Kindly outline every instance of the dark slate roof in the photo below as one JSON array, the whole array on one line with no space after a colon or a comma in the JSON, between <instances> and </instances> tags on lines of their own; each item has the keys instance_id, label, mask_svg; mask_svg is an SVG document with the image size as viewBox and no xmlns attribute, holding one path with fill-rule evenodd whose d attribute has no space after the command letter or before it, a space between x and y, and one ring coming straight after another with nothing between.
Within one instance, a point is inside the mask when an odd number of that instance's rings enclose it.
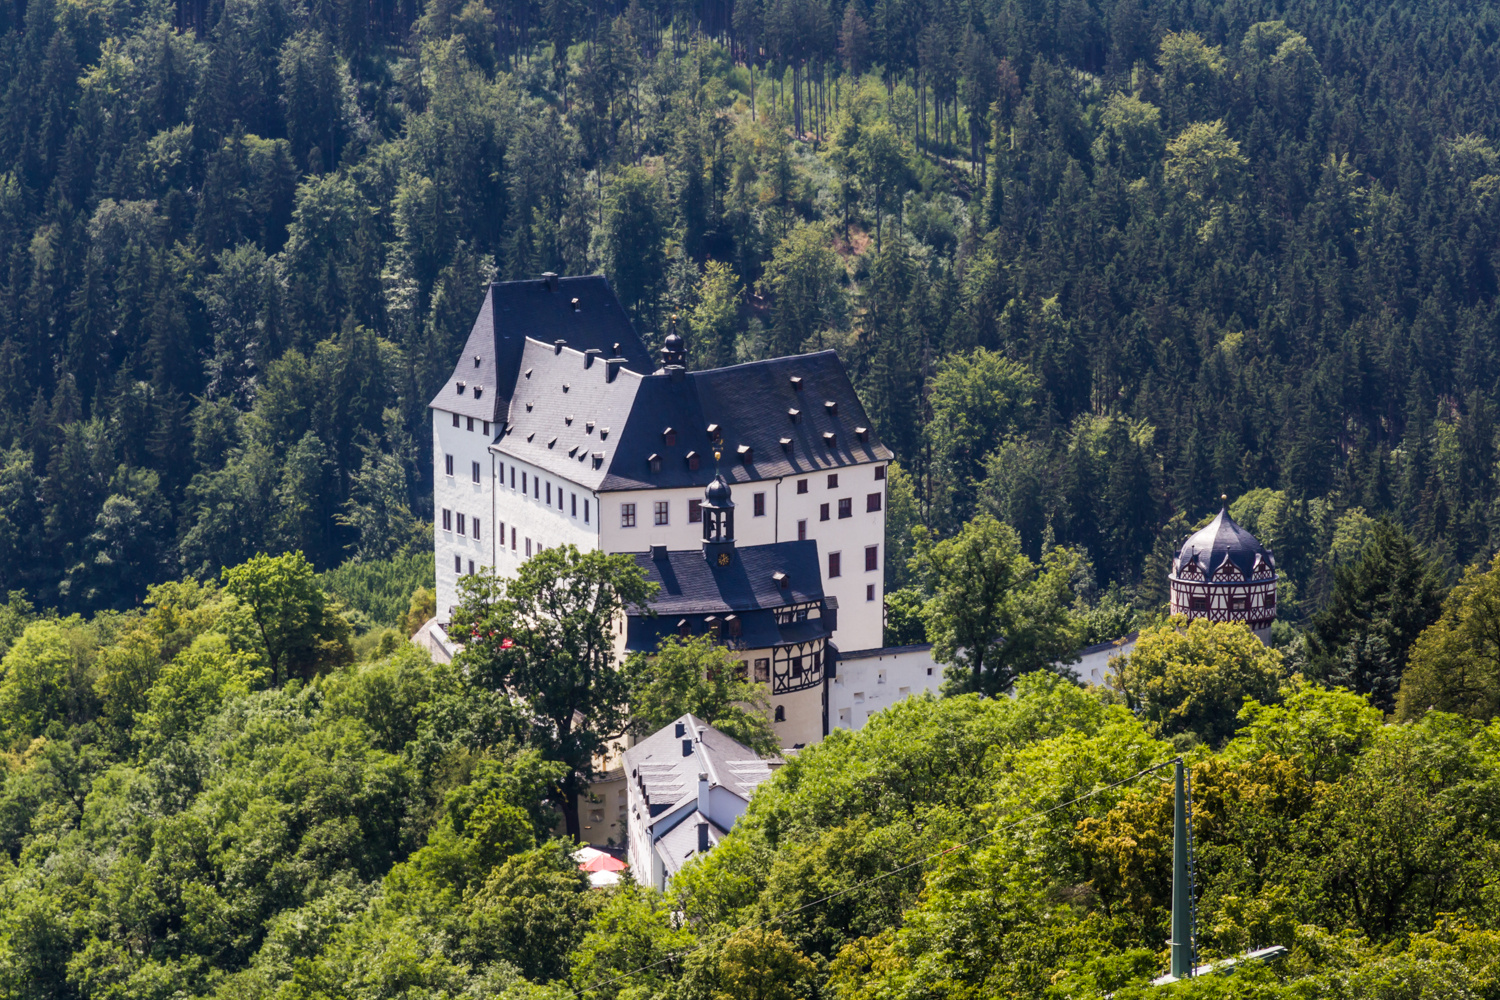
<instances>
[{"instance_id":1,"label":"dark slate roof","mask_svg":"<svg viewBox=\"0 0 1500 1000\"><path fill-rule=\"evenodd\" d=\"M509 409L502 414L506 422L502 435L494 442L496 450L514 456L591 489L598 489L620 442L643 376L627 369L619 372L613 382L607 381L607 365L599 358L586 367L587 358L581 351L528 339L521 357L520 370ZM598 468L592 459L593 454L603 455Z\"/></svg>"},{"instance_id":2,"label":"dark slate roof","mask_svg":"<svg viewBox=\"0 0 1500 1000\"><path fill-rule=\"evenodd\" d=\"M453 374L431 401L430 407L495 422L503 419L520 371L525 339L530 337L549 345L559 338L578 351L598 348L604 357L615 356L614 344L619 343L619 356L626 359L626 367L638 373L649 373L654 367L647 348L635 332L607 280L601 275L558 278L557 291L551 291L545 278L491 284ZM479 399L474 396L474 386L483 387ZM578 298L580 307L575 311L570 302Z\"/></svg>"},{"instance_id":3,"label":"dark slate roof","mask_svg":"<svg viewBox=\"0 0 1500 1000\"><path fill-rule=\"evenodd\" d=\"M653 374L641 380L623 439L613 451L600 490L624 490L705 486L714 478L713 442L706 428L715 423L720 429L723 457L718 467L730 483L750 482L893 458L892 452L876 439L871 423L837 355L831 350L698 372ZM689 451L700 455L699 469L690 471L687 460ZM653 453L661 457L660 472L651 472L649 458ZM664 431L670 427L676 432L676 444L665 444ZM867 428L867 440L858 440L857 428ZM749 448L749 462L741 459L741 446ZM793 409L800 411L794 423L788 412ZM790 447L783 449L781 438L788 438ZM831 432L834 436L831 446L824 437Z\"/></svg>"},{"instance_id":4,"label":"dark slate roof","mask_svg":"<svg viewBox=\"0 0 1500 1000\"><path fill-rule=\"evenodd\" d=\"M660 551L634 555L649 580L661 587L651 606L656 615L631 614L627 621L627 649L652 651L666 635L677 634L677 622L687 617L692 635L704 634L706 616L737 614L743 629L735 644L743 648L761 648L828 637L821 619L777 625L773 608L822 601L823 593L816 540L804 540L733 548L734 557L729 566L720 567L700 550ZM781 588L773 577L778 571L787 574L787 588Z\"/></svg>"},{"instance_id":5,"label":"dark slate roof","mask_svg":"<svg viewBox=\"0 0 1500 1000\"><path fill-rule=\"evenodd\" d=\"M1235 523L1225 507L1205 526L1190 536L1180 549L1174 568L1188 563L1196 553L1198 564L1206 575L1216 571L1226 557L1248 579L1252 576L1257 555L1264 556L1265 561L1274 568L1274 557L1251 533Z\"/></svg>"}]
</instances>

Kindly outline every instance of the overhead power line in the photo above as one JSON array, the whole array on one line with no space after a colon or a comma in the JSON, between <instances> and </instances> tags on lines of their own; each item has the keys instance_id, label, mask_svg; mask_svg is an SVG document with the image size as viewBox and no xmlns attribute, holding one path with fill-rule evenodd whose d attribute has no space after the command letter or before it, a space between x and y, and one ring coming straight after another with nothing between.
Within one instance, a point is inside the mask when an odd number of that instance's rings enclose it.
<instances>
[{"instance_id":1,"label":"overhead power line","mask_svg":"<svg viewBox=\"0 0 1500 1000\"><path fill-rule=\"evenodd\" d=\"M917 867L925 865L942 857L968 848L1001 832L1015 827L1027 820L1039 818L1088 800L1106 792L1130 783L1142 777L1183 761L1180 756L1148 766L1129 776L1101 786L1073 798L996 825L984 833L891 870L868 878L759 922L753 922L743 926L768 929L787 918ZM684 951L670 953L654 961L574 991L575 998L625 980L691 954L702 948L701 944Z\"/></svg>"}]
</instances>

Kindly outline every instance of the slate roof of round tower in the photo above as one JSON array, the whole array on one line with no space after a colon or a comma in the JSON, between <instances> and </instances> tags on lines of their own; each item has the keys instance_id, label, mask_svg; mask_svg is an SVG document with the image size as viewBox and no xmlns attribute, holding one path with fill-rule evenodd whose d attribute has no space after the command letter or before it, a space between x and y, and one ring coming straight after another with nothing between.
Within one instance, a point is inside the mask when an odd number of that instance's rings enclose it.
<instances>
[{"instance_id":1,"label":"slate roof of round tower","mask_svg":"<svg viewBox=\"0 0 1500 1000\"><path fill-rule=\"evenodd\" d=\"M1239 570L1245 580L1252 578L1258 555L1274 570L1275 560L1270 550L1265 547L1248 531L1234 521L1226 506L1205 526L1188 537L1181 547L1174 563L1174 573L1197 556L1198 565L1205 575L1215 574L1226 559Z\"/></svg>"}]
</instances>

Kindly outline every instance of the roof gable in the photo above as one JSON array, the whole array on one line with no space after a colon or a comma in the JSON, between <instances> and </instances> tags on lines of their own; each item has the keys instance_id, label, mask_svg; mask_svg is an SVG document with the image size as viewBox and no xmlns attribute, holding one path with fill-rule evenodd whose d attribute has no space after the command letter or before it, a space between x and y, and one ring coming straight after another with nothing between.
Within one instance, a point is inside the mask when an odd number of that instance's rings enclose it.
<instances>
[{"instance_id":1,"label":"roof gable","mask_svg":"<svg viewBox=\"0 0 1500 1000\"><path fill-rule=\"evenodd\" d=\"M557 278L555 288L545 279L491 283L452 375L433 397L429 407L495 422L503 419L520 374L525 342L530 338L549 345L560 339L580 353L595 348L604 357L623 356L626 368L641 374L653 370L650 356L604 276L600 275Z\"/></svg>"}]
</instances>

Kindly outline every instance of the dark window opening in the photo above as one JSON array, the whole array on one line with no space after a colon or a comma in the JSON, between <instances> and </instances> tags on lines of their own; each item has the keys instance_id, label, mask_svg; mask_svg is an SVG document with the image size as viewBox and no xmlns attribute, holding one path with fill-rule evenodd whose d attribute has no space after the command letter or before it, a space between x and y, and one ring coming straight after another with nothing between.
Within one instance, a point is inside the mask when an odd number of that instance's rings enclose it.
<instances>
[{"instance_id":1,"label":"dark window opening","mask_svg":"<svg viewBox=\"0 0 1500 1000\"><path fill-rule=\"evenodd\" d=\"M838 517L841 519L852 517L852 498L843 498L838 501Z\"/></svg>"},{"instance_id":2,"label":"dark window opening","mask_svg":"<svg viewBox=\"0 0 1500 1000\"><path fill-rule=\"evenodd\" d=\"M702 519L702 500L694 499L688 501L688 519L690 523L701 523Z\"/></svg>"},{"instance_id":3,"label":"dark window opening","mask_svg":"<svg viewBox=\"0 0 1500 1000\"><path fill-rule=\"evenodd\" d=\"M797 481L797 488L796 492L799 494L804 494L808 492L808 485L809 481L805 479Z\"/></svg>"},{"instance_id":4,"label":"dark window opening","mask_svg":"<svg viewBox=\"0 0 1500 1000\"><path fill-rule=\"evenodd\" d=\"M879 512L882 508L882 494L878 492L867 494L867 512Z\"/></svg>"},{"instance_id":5,"label":"dark window opening","mask_svg":"<svg viewBox=\"0 0 1500 1000\"><path fill-rule=\"evenodd\" d=\"M753 516L764 516L766 512L766 506L765 501L766 497L766 493L755 493L753 496Z\"/></svg>"}]
</instances>

